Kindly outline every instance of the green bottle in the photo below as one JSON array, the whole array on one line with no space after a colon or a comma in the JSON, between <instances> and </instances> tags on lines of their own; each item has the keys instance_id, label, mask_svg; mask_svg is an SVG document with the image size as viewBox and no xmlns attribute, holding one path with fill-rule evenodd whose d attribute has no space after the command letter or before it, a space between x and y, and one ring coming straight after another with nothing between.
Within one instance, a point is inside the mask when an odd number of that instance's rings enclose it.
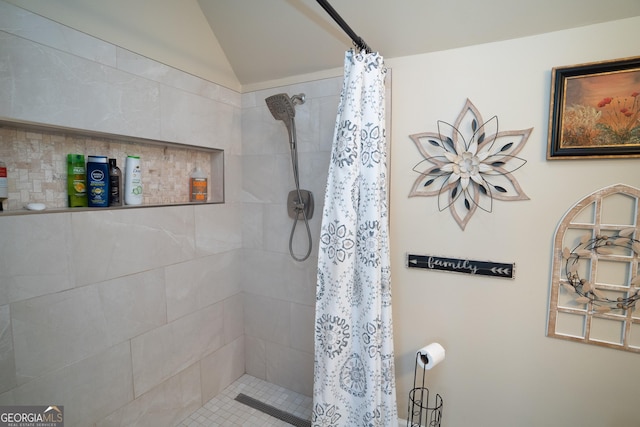
<instances>
[{"instance_id":1,"label":"green bottle","mask_svg":"<svg viewBox=\"0 0 640 427\"><path fill-rule=\"evenodd\" d=\"M68 206L71 207L88 207L88 201L86 187L86 172L84 155L80 154L67 154L67 176Z\"/></svg>"}]
</instances>

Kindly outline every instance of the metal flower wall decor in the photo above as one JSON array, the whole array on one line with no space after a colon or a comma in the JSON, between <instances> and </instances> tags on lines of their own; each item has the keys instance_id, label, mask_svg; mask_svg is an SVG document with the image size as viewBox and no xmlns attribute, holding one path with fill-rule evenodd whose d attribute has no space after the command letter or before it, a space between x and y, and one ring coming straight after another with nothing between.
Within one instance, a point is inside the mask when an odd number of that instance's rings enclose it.
<instances>
[{"instance_id":1,"label":"metal flower wall decor","mask_svg":"<svg viewBox=\"0 0 640 427\"><path fill-rule=\"evenodd\" d=\"M410 135L424 159L412 169L420 175L413 184L409 197L424 196L437 196L439 211L449 209L459 226L463 231L477 208L492 213L494 200L512 201L529 199L511 173L523 166L527 161L516 156L523 148L533 128L513 131L498 131L498 119L495 115L485 123L476 107L468 98L454 125L438 120L438 131L414 134Z\"/></svg>"}]
</instances>

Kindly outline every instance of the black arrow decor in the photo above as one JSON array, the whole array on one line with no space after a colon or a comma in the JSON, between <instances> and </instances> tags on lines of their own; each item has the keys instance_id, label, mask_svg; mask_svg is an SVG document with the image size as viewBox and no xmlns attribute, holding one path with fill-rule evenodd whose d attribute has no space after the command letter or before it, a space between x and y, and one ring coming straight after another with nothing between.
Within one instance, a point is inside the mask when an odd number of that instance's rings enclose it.
<instances>
[{"instance_id":1,"label":"black arrow decor","mask_svg":"<svg viewBox=\"0 0 640 427\"><path fill-rule=\"evenodd\" d=\"M463 259L439 257L427 255L419 255L407 254L407 266L410 268L419 268L444 271L476 275L514 279L515 275L515 263L500 263Z\"/></svg>"}]
</instances>

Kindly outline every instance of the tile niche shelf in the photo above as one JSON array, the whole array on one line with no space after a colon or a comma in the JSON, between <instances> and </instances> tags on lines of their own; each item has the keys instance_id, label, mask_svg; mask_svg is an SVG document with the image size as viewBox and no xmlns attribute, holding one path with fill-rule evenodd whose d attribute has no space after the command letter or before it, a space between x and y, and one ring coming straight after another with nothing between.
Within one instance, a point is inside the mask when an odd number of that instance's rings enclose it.
<instances>
[{"instance_id":1,"label":"tile niche shelf","mask_svg":"<svg viewBox=\"0 0 640 427\"><path fill-rule=\"evenodd\" d=\"M117 209L128 209L167 206L213 204L224 203L224 151L219 149L64 127L0 118L0 160L7 165L9 198L3 202L4 210L0 216L5 216L38 213L71 212ZM141 157L144 201L142 205L101 208L67 208L67 171L66 156L72 153L85 154L85 162L89 155L102 155L115 158L124 178L126 155L135 155ZM189 178L194 167L199 167L208 177L208 202L189 203ZM29 203L45 203L46 209L42 211L29 211L24 208Z\"/></svg>"}]
</instances>

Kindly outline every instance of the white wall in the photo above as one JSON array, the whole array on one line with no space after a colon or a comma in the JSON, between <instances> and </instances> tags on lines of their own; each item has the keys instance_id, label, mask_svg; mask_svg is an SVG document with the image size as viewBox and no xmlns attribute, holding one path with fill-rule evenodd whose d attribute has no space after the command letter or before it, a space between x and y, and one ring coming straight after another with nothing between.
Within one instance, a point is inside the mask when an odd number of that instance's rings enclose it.
<instances>
[{"instance_id":1,"label":"white wall","mask_svg":"<svg viewBox=\"0 0 640 427\"><path fill-rule=\"evenodd\" d=\"M535 427L539 426L624 427L638 424L636 354L545 337L553 233L563 214L578 200L596 190L618 182L640 187L639 159L554 161L545 161L551 67L639 55L640 18L625 20L527 38L386 61L393 69L393 118L391 188L391 241L393 258L394 318L399 408L406 417L408 393L412 386L416 350L434 340L446 347L447 359L426 374L429 387L444 397L444 426ZM423 159L408 135L437 129L437 119L453 123L468 97L487 119L497 114L501 131L535 128L521 154L529 163L513 174L531 200L514 202L494 202L492 213L476 212L463 232L447 210L439 213L435 198L407 198L417 174L411 169ZM516 263L516 280L493 279L405 268L406 253L423 254Z\"/></svg>"}]
</instances>

